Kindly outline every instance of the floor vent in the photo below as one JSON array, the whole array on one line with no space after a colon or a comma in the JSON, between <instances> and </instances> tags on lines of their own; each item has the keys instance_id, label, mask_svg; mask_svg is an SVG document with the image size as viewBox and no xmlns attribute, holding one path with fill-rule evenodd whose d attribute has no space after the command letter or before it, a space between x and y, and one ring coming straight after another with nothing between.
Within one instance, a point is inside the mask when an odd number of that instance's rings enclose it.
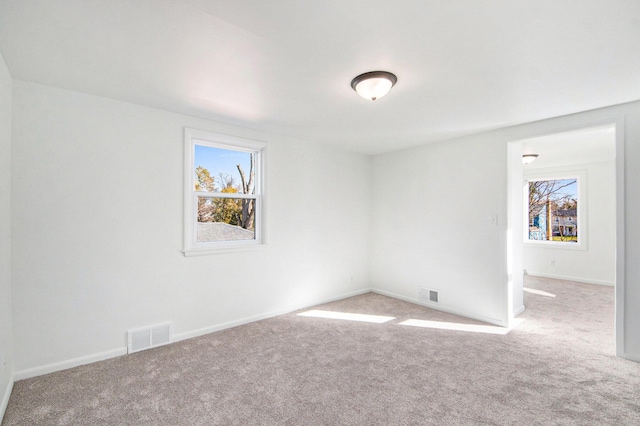
<instances>
[{"instance_id":1,"label":"floor vent","mask_svg":"<svg viewBox=\"0 0 640 426\"><path fill-rule=\"evenodd\" d=\"M439 294L437 290L430 289L422 287L420 288L419 289L419 300L424 301L432 303L439 303Z\"/></svg>"},{"instance_id":2,"label":"floor vent","mask_svg":"<svg viewBox=\"0 0 640 426\"><path fill-rule=\"evenodd\" d=\"M128 353L132 353L164 345L171 342L171 323L167 322L137 329L128 330Z\"/></svg>"}]
</instances>

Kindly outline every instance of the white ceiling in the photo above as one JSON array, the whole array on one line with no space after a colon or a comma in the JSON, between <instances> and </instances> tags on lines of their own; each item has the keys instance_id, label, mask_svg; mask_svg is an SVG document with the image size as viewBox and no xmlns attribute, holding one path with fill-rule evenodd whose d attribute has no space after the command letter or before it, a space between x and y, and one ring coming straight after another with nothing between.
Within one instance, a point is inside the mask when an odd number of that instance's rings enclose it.
<instances>
[{"instance_id":1,"label":"white ceiling","mask_svg":"<svg viewBox=\"0 0 640 426\"><path fill-rule=\"evenodd\" d=\"M533 162L523 166L524 170L549 168L554 167L609 161L616 159L616 149L615 144L616 138L614 125L602 126L544 136L521 141L523 154L539 154L538 158Z\"/></svg>"},{"instance_id":2,"label":"white ceiling","mask_svg":"<svg viewBox=\"0 0 640 426\"><path fill-rule=\"evenodd\" d=\"M543 119L640 99L640 0L505 0L483 1L459 0L321 0L0 0L0 50L14 78L70 89L312 141L334 144L362 153L380 153L500 127ZM351 79L364 71L385 70L395 73L399 81L388 96L372 103L361 99L350 87Z\"/></svg>"}]
</instances>

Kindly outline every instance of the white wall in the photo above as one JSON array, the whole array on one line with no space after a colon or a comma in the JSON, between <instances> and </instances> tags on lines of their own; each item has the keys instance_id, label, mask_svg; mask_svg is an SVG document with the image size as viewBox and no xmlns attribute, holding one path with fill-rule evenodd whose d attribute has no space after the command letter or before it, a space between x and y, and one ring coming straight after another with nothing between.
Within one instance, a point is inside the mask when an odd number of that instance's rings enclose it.
<instances>
[{"instance_id":1,"label":"white wall","mask_svg":"<svg viewBox=\"0 0 640 426\"><path fill-rule=\"evenodd\" d=\"M533 169L524 174L525 179L539 177L541 172L545 174L578 171L586 172L586 203L587 209L586 228L586 240L583 249L546 244L524 243L524 267L528 274L598 284L615 285L615 162L609 161L565 167L559 167L537 171ZM553 259L555 265L550 264Z\"/></svg>"},{"instance_id":2,"label":"white wall","mask_svg":"<svg viewBox=\"0 0 640 426\"><path fill-rule=\"evenodd\" d=\"M97 97L14 80L13 107L1 110L13 113L11 179L11 253L15 371L24 377L124 352L126 329L169 320L174 322L177 337L186 337L227 325L366 290L370 284L381 292L417 301L419 285L440 290L440 308L497 323L508 323L506 284L507 145L512 141L593 125L623 117L624 169L625 234L618 252L626 259L626 270L618 269L617 290L626 293L620 326L624 331L623 354L640 361L640 313L634 307L640 303L640 251L640 172L635 166L640 159L640 102L504 129L370 158L245 129ZM185 258L182 254L182 129L186 126L267 141L266 246L245 253ZM4 136L2 149L9 152Z\"/></svg>"},{"instance_id":3,"label":"white wall","mask_svg":"<svg viewBox=\"0 0 640 426\"><path fill-rule=\"evenodd\" d=\"M440 291L438 308L498 324L507 324L506 307L503 292L505 269L503 242L505 238L507 178L507 158L506 143L485 134L377 156L373 160L373 229L371 273L373 287L382 293L418 302L419 288L426 287ZM497 216L497 226L490 223L493 215Z\"/></svg>"},{"instance_id":4,"label":"white wall","mask_svg":"<svg viewBox=\"0 0 640 426\"><path fill-rule=\"evenodd\" d=\"M10 195L11 147L12 93L12 79L3 59L0 55L0 419L2 419L12 385L12 372L13 368L12 355L13 348L12 341L11 277L10 259L11 255L11 233L10 210L11 199Z\"/></svg>"},{"instance_id":5,"label":"white wall","mask_svg":"<svg viewBox=\"0 0 640 426\"><path fill-rule=\"evenodd\" d=\"M623 211L618 211L617 223L624 227L624 235L617 232L616 289L618 299L626 303L617 305L617 331L620 335L619 355L640 361L640 295L640 198L640 101L528 124L377 156L373 160L373 206L371 275L374 288L406 299L417 300L417 287L423 285L440 289L442 301L439 308L504 323L508 322L507 299L508 278L506 260L507 155L509 142L614 122L619 122L618 134L624 141L615 172L623 171L624 192L616 197L625 204ZM498 213L498 227L491 227L489 216Z\"/></svg>"},{"instance_id":6,"label":"white wall","mask_svg":"<svg viewBox=\"0 0 640 426\"><path fill-rule=\"evenodd\" d=\"M368 288L369 182L370 158L245 129L74 92L14 80L12 176L13 282L16 377L25 377L124 352L126 330L165 321L174 321L174 333L181 339L225 326L364 291ZM186 257L182 254L183 212L183 126L266 141L266 245L253 250L209 256Z\"/></svg>"}]
</instances>

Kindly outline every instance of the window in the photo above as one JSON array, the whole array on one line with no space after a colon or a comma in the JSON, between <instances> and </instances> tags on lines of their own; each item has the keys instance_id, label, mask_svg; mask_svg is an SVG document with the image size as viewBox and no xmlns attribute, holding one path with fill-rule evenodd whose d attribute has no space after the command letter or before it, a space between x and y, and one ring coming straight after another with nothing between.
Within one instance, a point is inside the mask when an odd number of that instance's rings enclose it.
<instances>
[{"instance_id":1,"label":"window","mask_svg":"<svg viewBox=\"0 0 640 426\"><path fill-rule=\"evenodd\" d=\"M583 237L583 233L579 226L583 223L581 215L579 188L581 179L577 177L565 177L556 179L528 179L528 241L555 243L562 243L578 245Z\"/></svg>"},{"instance_id":2,"label":"window","mask_svg":"<svg viewBox=\"0 0 640 426\"><path fill-rule=\"evenodd\" d=\"M241 247L261 244L261 234L262 154L265 143L225 135L215 134L186 128L185 136L185 255L208 253L215 249Z\"/></svg>"}]
</instances>

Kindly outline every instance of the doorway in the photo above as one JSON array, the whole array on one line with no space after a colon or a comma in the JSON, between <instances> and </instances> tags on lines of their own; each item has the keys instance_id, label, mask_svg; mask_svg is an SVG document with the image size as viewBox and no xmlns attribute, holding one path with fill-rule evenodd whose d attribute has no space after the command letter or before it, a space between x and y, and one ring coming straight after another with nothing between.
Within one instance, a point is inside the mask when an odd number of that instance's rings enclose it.
<instances>
[{"instance_id":1,"label":"doorway","mask_svg":"<svg viewBox=\"0 0 640 426\"><path fill-rule=\"evenodd\" d=\"M603 285L615 286L615 325L616 355L623 356L623 270L622 256L624 231L623 210L623 138L616 130L620 123L610 122L509 142L509 200L508 205L509 239L507 260L509 265L508 308L509 322L526 309L524 302L524 275ZM544 216L539 212L530 213L530 182L546 181L555 182L580 181L579 190L574 190L576 208L558 212L560 203L549 203L540 209L545 211ZM578 221L576 228L576 241L555 237L553 224L543 219L561 221L570 218ZM523 165L523 154L536 161ZM545 223L545 230L540 230L540 223ZM563 205L571 207L570 202Z\"/></svg>"}]
</instances>

